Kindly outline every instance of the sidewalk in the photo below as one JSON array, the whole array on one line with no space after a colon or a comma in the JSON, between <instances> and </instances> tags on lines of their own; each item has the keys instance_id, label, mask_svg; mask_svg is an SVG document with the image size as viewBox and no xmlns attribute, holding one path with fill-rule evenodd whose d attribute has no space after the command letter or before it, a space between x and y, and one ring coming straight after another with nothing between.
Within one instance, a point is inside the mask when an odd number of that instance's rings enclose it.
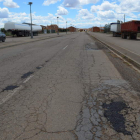
<instances>
[{"instance_id":1,"label":"sidewalk","mask_svg":"<svg viewBox=\"0 0 140 140\"><path fill-rule=\"evenodd\" d=\"M112 37L112 34L97 33L89 32L87 33L89 34L97 39L101 41L107 45L123 54L123 55L128 57L128 60L129 58L131 62L132 60L132 64L134 63L138 63L139 66L140 64L140 47L139 42L140 44L140 40L138 37L138 40L133 40L123 39L120 37ZM133 64L136 65L138 64Z\"/></svg>"}]
</instances>

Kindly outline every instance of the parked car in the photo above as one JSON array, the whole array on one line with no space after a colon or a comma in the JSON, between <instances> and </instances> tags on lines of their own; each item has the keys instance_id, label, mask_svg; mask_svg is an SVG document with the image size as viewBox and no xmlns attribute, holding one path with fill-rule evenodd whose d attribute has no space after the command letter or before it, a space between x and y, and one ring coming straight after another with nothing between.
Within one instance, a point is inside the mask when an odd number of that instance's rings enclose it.
<instances>
[{"instance_id":1,"label":"parked car","mask_svg":"<svg viewBox=\"0 0 140 140\"><path fill-rule=\"evenodd\" d=\"M0 41L5 42L6 38L6 35L4 33L0 31Z\"/></svg>"}]
</instances>

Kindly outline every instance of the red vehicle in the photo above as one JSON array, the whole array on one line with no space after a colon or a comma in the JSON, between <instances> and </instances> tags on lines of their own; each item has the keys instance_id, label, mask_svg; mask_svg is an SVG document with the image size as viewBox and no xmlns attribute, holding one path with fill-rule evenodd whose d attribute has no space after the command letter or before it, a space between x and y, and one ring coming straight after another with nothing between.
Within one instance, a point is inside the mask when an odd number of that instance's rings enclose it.
<instances>
[{"instance_id":1,"label":"red vehicle","mask_svg":"<svg viewBox=\"0 0 140 140\"><path fill-rule=\"evenodd\" d=\"M136 39L137 37L137 33L140 33L140 21L132 20L133 21L126 22L121 24L121 35L123 39L127 39L125 38L129 37L129 39Z\"/></svg>"}]
</instances>

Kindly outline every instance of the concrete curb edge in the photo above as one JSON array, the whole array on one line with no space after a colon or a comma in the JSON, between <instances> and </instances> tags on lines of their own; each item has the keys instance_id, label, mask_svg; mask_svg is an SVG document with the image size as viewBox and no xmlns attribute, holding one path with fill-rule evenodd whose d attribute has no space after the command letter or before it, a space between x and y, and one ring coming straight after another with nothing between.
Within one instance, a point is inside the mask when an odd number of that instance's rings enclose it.
<instances>
[{"instance_id":1,"label":"concrete curb edge","mask_svg":"<svg viewBox=\"0 0 140 140\"><path fill-rule=\"evenodd\" d=\"M106 43L100 40L94 36L88 33L86 33L90 36L104 45L119 55L124 59L126 60L137 68L140 69L140 63L137 62L128 56L117 50L112 47Z\"/></svg>"}]
</instances>

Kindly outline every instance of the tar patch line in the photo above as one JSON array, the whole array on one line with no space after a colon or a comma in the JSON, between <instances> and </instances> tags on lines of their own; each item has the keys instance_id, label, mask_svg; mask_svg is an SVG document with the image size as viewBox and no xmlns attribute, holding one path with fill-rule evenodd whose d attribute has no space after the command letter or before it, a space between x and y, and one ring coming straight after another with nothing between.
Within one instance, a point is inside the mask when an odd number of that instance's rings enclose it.
<instances>
[{"instance_id":1,"label":"tar patch line","mask_svg":"<svg viewBox=\"0 0 140 140\"><path fill-rule=\"evenodd\" d=\"M5 89L4 88L2 92L6 91L13 90L19 87L20 86L13 85L9 85L11 86L7 86Z\"/></svg>"},{"instance_id":2,"label":"tar patch line","mask_svg":"<svg viewBox=\"0 0 140 140\"><path fill-rule=\"evenodd\" d=\"M26 73L22 76L20 77L23 79L27 78L28 77L34 73L35 72L29 72L27 73Z\"/></svg>"},{"instance_id":3,"label":"tar patch line","mask_svg":"<svg viewBox=\"0 0 140 140\"><path fill-rule=\"evenodd\" d=\"M36 69L40 69L44 66L39 66L37 67L36 68Z\"/></svg>"}]
</instances>

